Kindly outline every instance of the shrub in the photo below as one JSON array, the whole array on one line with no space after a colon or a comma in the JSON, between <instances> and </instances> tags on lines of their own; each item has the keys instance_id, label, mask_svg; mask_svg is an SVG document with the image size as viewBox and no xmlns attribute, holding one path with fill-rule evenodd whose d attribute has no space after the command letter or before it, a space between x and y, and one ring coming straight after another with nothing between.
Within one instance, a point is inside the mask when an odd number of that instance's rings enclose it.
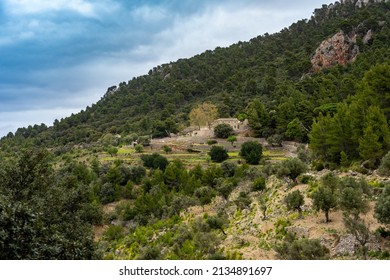
<instances>
[{"instance_id":1,"label":"shrub","mask_svg":"<svg viewBox=\"0 0 390 280\"><path fill-rule=\"evenodd\" d=\"M116 225L109 225L108 227L103 234L103 239L107 241L111 241L118 240L124 237L124 229L122 226Z\"/></svg>"},{"instance_id":2,"label":"shrub","mask_svg":"<svg viewBox=\"0 0 390 280\"><path fill-rule=\"evenodd\" d=\"M235 173L237 166L235 163L226 161L228 162L224 162L221 164L221 168L223 171L223 173L225 177L232 177L236 174Z\"/></svg>"},{"instance_id":3,"label":"shrub","mask_svg":"<svg viewBox=\"0 0 390 280\"><path fill-rule=\"evenodd\" d=\"M297 183L297 177L301 174L307 170L307 167L300 159L296 158L289 158L281 163L279 166L279 171L278 169L277 175L280 177L286 176L293 180L296 185Z\"/></svg>"},{"instance_id":4,"label":"shrub","mask_svg":"<svg viewBox=\"0 0 390 280\"><path fill-rule=\"evenodd\" d=\"M274 146L281 147L282 145L283 137L281 135L277 134L271 136L266 139L269 145L273 146L274 148Z\"/></svg>"},{"instance_id":5,"label":"shrub","mask_svg":"<svg viewBox=\"0 0 390 280\"><path fill-rule=\"evenodd\" d=\"M151 155L142 155L141 158L145 167L156 169L161 169L163 172L169 163L169 161L163 156L157 153L155 153Z\"/></svg>"},{"instance_id":6,"label":"shrub","mask_svg":"<svg viewBox=\"0 0 390 280\"><path fill-rule=\"evenodd\" d=\"M229 142L234 146L234 142L237 142L237 137L234 135L232 135L228 137L227 140Z\"/></svg>"},{"instance_id":7,"label":"shrub","mask_svg":"<svg viewBox=\"0 0 390 280\"><path fill-rule=\"evenodd\" d=\"M241 146L240 155L240 156L244 158L248 164L256 165L259 164L260 160L262 156L262 145L259 143L255 141L248 141L250 142L246 142Z\"/></svg>"},{"instance_id":8,"label":"shrub","mask_svg":"<svg viewBox=\"0 0 390 280\"><path fill-rule=\"evenodd\" d=\"M278 258L282 260L324 260L329 259L329 249L323 245L321 245L320 241L315 239L307 239L303 238L298 240L293 237L289 237L281 244L274 249L278 253Z\"/></svg>"},{"instance_id":9,"label":"shrub","mask_svg":"<svg viewBox=\"0 0 390 280\"><path fill-rule=\"evenodd\" d=\"M382 159L380 165L378 169L378 174L382 176L390 176L390 152L388 152Z\"/></svg>"},{"instance_id":10,"label":"shrub","mask_svg":"<svg viewBox=\"0 0 390 280\"><path fill-rule=\"evenodd\" d=\"M238 197L237 198L234 202L238 208L242 209L241 210L249 208L252 201L251 200L251 199L246 192L240 192Z\"/></svg>"},{"instance_id":11,"label":"shrub","mask_svg":"<svg viewBox=\"0 0 390 280\"><path fill-rule=\"evenodd\" d=\"M130 168L130 180L134 182L135 183L139 184L141 181L144 176L145 178L146 173L146 169L142 166L134 166Z\"/></svg>"},{"instance_id":12,"label":"shrub","mask_svg":"<svg viewBox=\"0 0 390 280\"><path fill-rule=\"evenodd\" d=\"M253 184L252 185L252 191L263 191L265 189L266 185L266 180L265 178L261 176L254 180Z\"/></svg>"},{"instance_id":13,"label":"shrub","mask_svg":"<svg viewBox=\"0 0 390 280\"><path fill-rule=\"evenodd\" d=\"M218 124L214 129L214 133L216 137L221 138L228 138L233 133L233 129L230 125L226 124Z\"/></svg>"},{"instance_id":14,"label":"shrub","mask_svg":"<svg viewBox=\"0 0 390 280\"><path fill-rule=\"evenodd\" d=\"M218 143L218 141L213 139L209 139L207 142L208 145L213 145Z\"/></svg>"},{"instance_id":15,"label":"shrub","mask_svg":"<svg viewBox=\"0 0 390 280\"><path fill-rule=\"evenodd\" d=\"M172 148L170 146L166 145L165 144L162 148L165 153L169 153L172 152Z\"/></svg>"},{"instance_id":16,"label":"shrub","mask_svg":"<svg viewBox=\"0 0 390 280\"><path fill-rule=\"evenodd\" d=\"M295 190L287 195L284 200L285 204L286 203L288 211L289 210L297 210L299 214L299 219L302 219L302 207L304 204L304 197L300 191L299 190Z\"/></svg>"},{"instance_id":17,"label":"shrub","mask_svg":"<svg viewBox=\"0 0 390 280\"><path fill-rule=\"evenodd\" d=\"M140 144L138 144L134 146L136 153L142 153L144 150L142 145Z\"/></svg>"},{"instance_id":18,"label":"shrub","mask_svg":"<svg viewBox=\"0 0 390 280\"><path fill-rule=\"evenodd\" d=\"M386 186L386 187L383 191L383 192L379 197L376 204L375 209L375 216L380 223L386 224L390 224L390 186Z\"/></svg>"},{"instance_id":19,"label":"shrub","mask_svg":"<svg viewBox=\"0 0 390 280\"><path fill-rule=\"evenodd\" d=\"M210 156L212 161L214 162L218 162L219 163L224 161L229 158L227 151L224 147L220 146L212 146L209 153Z\"/></svg>"},{"instance_id":20,"label":"shrub","mask_svg":"<svg viewBox=\"0 0 390 280\"><path fill-rule=\"evenodd\" d=\"M106 148L107 153L110 154L111 157L115 156L118 152L118 148L113 146L110 146Z\"/></svg>"}]
</instances>

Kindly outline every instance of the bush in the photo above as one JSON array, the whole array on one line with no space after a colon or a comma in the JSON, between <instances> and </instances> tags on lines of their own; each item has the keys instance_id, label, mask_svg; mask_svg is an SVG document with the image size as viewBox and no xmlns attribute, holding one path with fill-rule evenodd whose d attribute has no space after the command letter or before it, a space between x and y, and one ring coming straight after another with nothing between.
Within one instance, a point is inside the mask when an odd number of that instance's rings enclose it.
<instances>
[{"instance_id":1,"label":"bush","mask_svg":"<svg viewBox=\"0 0 390 280\"><path fill-rule=\"evenodd\" d=\"M207 142L208 145L213 145L218 143L218 141L213 139L209 139Z\"/></svg>"},{"instance_id":2,"label":"bush","mask_svg":"<svg viewBox=\"0 0 390 280\"><path fill-rule=\"evenodd\" d=\"M283 137L281 135L277 134L271 136L266 139L269 145L271 145L273 148L274 146L281 147L282 145Z\"/></svg>"},{"instance_id":3,"label":"bush","mask_svg":"<svg viewBox=\"0 0 390 280\"><path fill-rule=\"evenodd\" d=\"M214 129L214 133L216 137L221 138L228 138L233 133L233 129L230 125L226 124L218 124Z\"/></svg>"},{"instance_id":4,"label":"bush","mask_svg":"<svg viewBox=\"0 0 390 280\"><path fill-rule=\"evenodd\" d=\"M99 194L100 201L104 204L106 204L115 201L119 196L118 191L118 187L110 183L106 183L102 185L101 190Z\"/></svg>"},{"instance_id":5,"label":"bush","mask_svg":"<svg viewBox=\"0 0 390 280\"><path fill-rule=\"evenodd\" d=\"M140 166L134 166L130 168L130 180L135 183L138 184L140 183L143 177L145 177L146 173L146 169L144 167Z\"/></svg>"},{"instance_id":6,"label":"bush","mask_svg":"<svg viewBox=\"0 0 390 280\"><path fill-rule=\"evenodd\" d=\"M298 240L293 237L289 236L283 243L278 246L276 246L275 250L278 254L278 258L282 260L324 260L329 259L329 249L321 244L319 240L311 239L307 239L303 238Z\"/></svg>"},{"instance_id":7,"label":"bush","mask_svg":"<svg viewBox=\"0 0 390 280\"><path fill-rule=\"evenodd\" d=\"M237 137L234 135L232 135L228 137L227 140L229 142L234 146L234 142L237 142Z\"/></svg>"},{"instance_id":8,"label":"bush","mask_svg":"<svg viewBox=\"0 0 390 280\"><path fill-rule=\"evenodd\" d=\"M103 239L107 241L111 241L118 240L124 237L124 229L122 226L116 225L109 225L108 227L103 234Z\"/></svg>"},{"instance_id":9,"label":"bush","mask_svg":"<svg viewBox=\"0 0 390 280\"><path fill-rule=\"evenodd\" d=\"M210 155L211 159L213 162L217 162L219 163L224 161L229 158L227 151L224 147L220 146L212 146L209 153L208 154Z\"/></svg>"},{"instance_id":10,"label":"bush","mask_svg":"<svg viewBox=\"0 0 390 280\"><path fill-rule=\"evenodd\" d=\"M223 175L226 177L233 177L235 174L237 166L235 163L231 162L224 162L221 164L221 168L223 171Z\"/></svg>"},{"instance_id":11,"label":"bush","mask_svg":"<svg viewBox=\"0 0 390 280\"><path fill-rule=\"evenodd\" d=\"M266 185L266 180L265 178L261 176L254 180L253 184L252 185L252 191L263 191L265 189Z\"/></svg>"},{"instance_id":12,"label":"bush","mask_svg":"<svg viewBox=\"0 0 390 280\"><path fill-rule=\"evenodd\" d=\"M297 178L300 174L304 173L307 169L307 167L300 159L296 158L288 158L288 159L284 161L279 165L279 169L277 172L278 177L281 177L286 176L293 180L296 185L297 183Z\"/></svg>"},{"instance_id":13,"label":"bush","mask_svg":"<svg viewBox=\"0 0 390 280\"><path fill-rule=\"evenodd\" d=\"M299 214L299 219L302 219L302 207L304 204L304 197L300 191L298 190L296 190L292 192L285 196L284 201L286 204L288 210L297 210Z\"/></svg>"},{"instance_id":14,"label":"bush","mask_svg":"<svg viewBox=\"0 0 390 280\"><path fill-rule=\"evenodd\" d=\"M244 158L248 164L256 165L259 164L260 160L262 156L262 145L259 143L255 141L248 141L250 142L246 142L241 146L240 155L240 156Z\"/></svg>"},{"instance_id":15,"label":"bush","mask_svg":"<svg viewBox=\"0 0 390 280\"><path fill-rule=\"evenodd\" d=\"M238 197L237 198L234 202L238 208L242 209L241 210L245 209L249 209L251 202L252 202L251 199L246 192L240 192Z\"/></svg>"},{"instance_id":16,"label":"bush","mask_svg":"<svg viewBox=\"0 0 390 280\"><path fill-rule=\"evenodd\" d=\"M172 152L172 148L170 146L166 145L165 144L162 148L165 153L169 153Z\"/></svg>"},{"instance_id":17,"label":"bush","mask_svg":"<svg viewBox=\"0 0 390 280\"><path fill-rule=\"evenodd\" d=\"M379 197L376 204L375 209L375 216L380 223L386 224L390 224L390 186L387 186L383 191L383 192Z\"/></svg>"},{"instance_id":18,"label":"bush","mask_svg":"<svg viewBox=\"0 0 390 280\"><path fill-rule=\"evenodd\" d=\"M298 177L298 181L302 184L307 184L311 181L314 180L314 177L310 175L302 174L299 176Z\"/></svg>"},{"instance_id":19,"label":"bush","mask_svg":"<svg viewBox=\"0 0 390 280\"><path fill-rule=\"evenodd\" d=\"M382 176L390 176L390 152L388 152L382 159L380 165L378 169L378 174Z\"/></svg>"},{"instance_id":20,"label":"bush","mask_svg":"<svg viewBox=\"0 0 390 280\"><path fill-rule=\"evenodd\" d=\"M143 146L141 144L137 144L136 146L135 144L135 149L136 153L142 153L144 150Z\"/></svg>"},{"instance_id":21,"label":"bush","mask_svg":"<svg viewBox=\"0 0 390 280\"><path fill-rule=\"evenodd\" d=\"M169 163L169 161L163 156L157 153L155 153L151 155L142 155L141 158L145 167L156 169L160 169L160 170L164 171Z\"/></svg>"}]
</instances>

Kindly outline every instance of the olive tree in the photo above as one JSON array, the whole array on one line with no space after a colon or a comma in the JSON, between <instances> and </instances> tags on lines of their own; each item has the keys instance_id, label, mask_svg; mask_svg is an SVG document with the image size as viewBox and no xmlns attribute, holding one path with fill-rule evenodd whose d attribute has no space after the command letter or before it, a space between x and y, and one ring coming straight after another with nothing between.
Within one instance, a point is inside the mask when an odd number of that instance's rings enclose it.
<instances>
[{"instance_id":1,"label":"olive tree","mask_svg":"<svg viewBox=\"0 0 390 280\"><path fill-rule=\"evenodd\" d=\"M304 204L304 197L300 190L295 190L287 195L284 200L285 204L286 203L288 211L289 210L294 210L298 211L299 217L297 218L302 219L302 207Z\"/></svg>"}]
</instances>

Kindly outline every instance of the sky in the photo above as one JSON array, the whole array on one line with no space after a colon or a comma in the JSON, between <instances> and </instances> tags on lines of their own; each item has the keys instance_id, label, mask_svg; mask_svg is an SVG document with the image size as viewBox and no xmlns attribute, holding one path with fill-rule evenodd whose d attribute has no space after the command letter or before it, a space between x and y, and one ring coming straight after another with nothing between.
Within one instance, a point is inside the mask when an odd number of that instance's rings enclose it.
<instances>
[{"instance_id":1,"label":"sky","mask_svg":"<svg viewBox=\"0 0 390 280\"><path fill-rule=\"evenodd\" d=\"M54 120L64 118L83 109L99 101L109 87L145 74L155 66L175 61L181 58L187 58L218 47L226 47L239 41L247 41L267 32L271 34L277 32L299 20L310 18L315 8L334 2L326 0L300 0L292 1L270 0L76 0L0 0L0 138L10 132L15 132L18 127L44 123L49 126L53 124Z\"/></svg>"}]
</instances>

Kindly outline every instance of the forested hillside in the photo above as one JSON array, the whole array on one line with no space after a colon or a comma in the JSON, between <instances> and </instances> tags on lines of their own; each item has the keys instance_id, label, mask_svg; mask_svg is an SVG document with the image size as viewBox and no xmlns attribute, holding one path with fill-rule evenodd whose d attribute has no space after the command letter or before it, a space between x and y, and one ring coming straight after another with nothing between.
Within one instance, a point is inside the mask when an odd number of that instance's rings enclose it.
<instances>
[{"instance_id":1,"label":"forested hillside","mask_svg":"<svg viewBox=\"0 0 390 280\"><path fill-rule=\"evenodd\" d=\"M311 19L297 22L275 34L265 34L249 41L207 51L194 57L157 66L146 75L110 87L100 100L79 113L54 122L53 126L35 125L10 133L0 141L0 259L315 259L390 259L390 129L390 2L366 3L353 0L316 9ZM181 131L195 123L192 117L207 113L209 118L236 117L240 120L247 119L250 129L239 133L225 123L214 128L215 137L179 136ZM210 125L209 119L202 125Z\"/></svg>"},{"instance_id":2,"label":"forested hillside","mask_svg":"<svg viewBox=\"0 0 390 280\"><path fill-rule=\"evenodd\" d=\"M35 145L52 147L96 142L108 134L119 134L124 137L134 134L161 137L177 132L189 125L188 114L197 104L206 101L213 103L218 107L219 117L230 117L247 114L258 136L267 137L274 134L282 135L285 139L307 141L307 132L311 127L313 118L336 111L336 104L355 94L361 85L364 75L374 65L388 62L389 58L390 28L389 3L370 4L361 9L352 3L326 6L316 10L311 19L297 22L275 34L265 34L246 42L239 42L227 48L217 48L188 59L184 59L158 66L149 71L148 75L137 77L109 88L101 100L77 114L61 120L55 120L53 126L38 125L18 129L15 134L10 133L2 142L3 150L10 144L21 143L26 139ZM342 66L338 64L319 71L318 65L314 68L311 61L319 44L341 31L354 39L354 48L359 51L353 61ZM306 129L302 131L293 131L297 123Z\"/></svg>"}]
</instances>

